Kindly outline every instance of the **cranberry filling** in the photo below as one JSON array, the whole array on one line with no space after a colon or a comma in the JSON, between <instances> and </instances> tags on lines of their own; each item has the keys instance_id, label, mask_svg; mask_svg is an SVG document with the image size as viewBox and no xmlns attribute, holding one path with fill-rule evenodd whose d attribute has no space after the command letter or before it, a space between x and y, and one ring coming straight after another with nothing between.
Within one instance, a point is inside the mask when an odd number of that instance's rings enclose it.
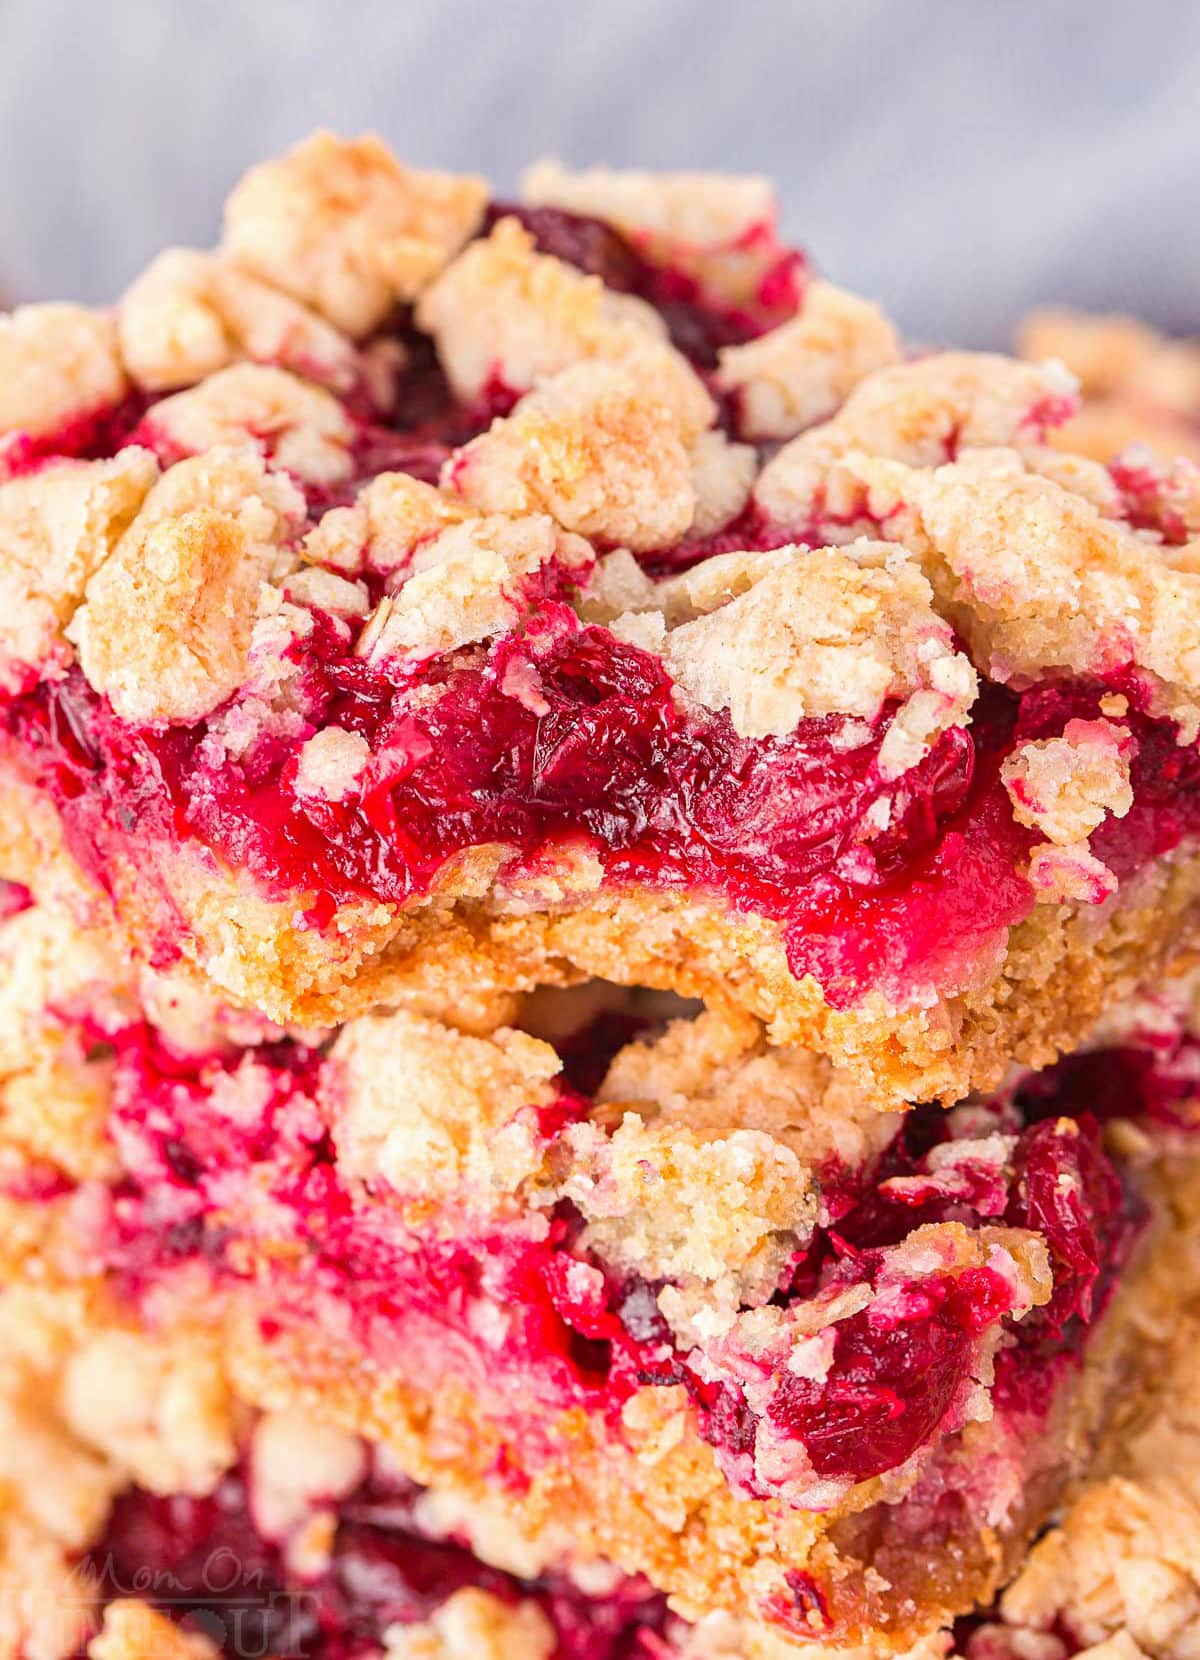
<instances>
[{"instance_id":1,"label":"cranberry filling","mask_svg":"<svg viewBox=\"0 0 1200 1660\"><path fill-rule=\"evenodd\" d=\"M807 1375L772 1362L752 1392L677 1343L658 1308L656 1285L607 1273L580 1249L581 1218L565 1204L534 1229L519 1219L444 1236L406 1223L383 1183L366 1191L340 1177L318 1093L321 1053L285 1041L246 1057L186 1062L167 1053L147 1028L110 1034L116 1064L111 1132L129 1174L99 1213L96 1251L133 1298L155 1287L181 1265L204 1263L218 1280L269 1276L273 1316L282 1325L321 1321L389 1366L425 1350L476 1387L500 1390L514 1439L530 1454L540 1418L523 1401L554 1411L579 1405L613 1419L638 1386L683 1384L730 1479L750 1493L773 1492L775 1477L754 1472L756 1440L798 1445L820 1479L846 1485L895 1468L953 1431L985 1337L1001 1330L993 1398L1014 1421L1041 1418L1107 1302L1141 1223L1141 1211L1106 1157L1080 1076L1065 1066L1034 1082L1028 1116L1018 1096L948 1114L930 1106L908 1114L895 1141L871 1168L827 1172L824 1222L799 1247L773 1301L780 1308L867 1287L869 1304L836 1324L824 1365ZM1038 1229L1045 1242L1055 1283L1050 1301L1012 1323L1013 1290L1004 1277L986 1265L897 1279L887 1255L921 1226L945 1223ZM1156 1114L1160 1087L1154 1068L1118 1049L1108 1063L1130 1081L1124 1116ZM537 1120L546 1147L588 1108L586 1099L566 1090ZM1014 1137L1004 1158L995 1157L995 1135Z\"/></svg>"},{"instance_id":2,"label":"cranberry filling","mask_svg":"<svg viewBox=\"0 0 1200 1660\"><path fill-rule=\"evenodd\" d=\"M503 637L475 662L435 660L405 680L356 658L331 623L296 647L311 722L360 733L378 759L361 792L335 803L297 796L293 783L300 739L263 738L242 760L207 761L206 724L157 732L122 724L78 675L39 688L8 707L8 727L42 763L44 780L63 812L74 852L98 877L130 841L140 865L147 844L194 836L281 897L312 893L308 924L320 926L339 905L367 896L399 904L425 891L453 856L478 844L505 844L512 858L500 880L534 876L548 852L580 843L601 860L608 883L706 891L781 923L793 972L815 974L831 1004L845 1006L878 985L900 1000L915 985L955 986L999 932L1027 915L1033 898L1020 866L1035 836L1015 823L998 767L1015 742L1059 733L1072 717L1096 717L1103 688L1077 682L1020 692L986 686L968 728L952 728L898 784L881 779L877 759L888 713L871 740L846 749L842 717L809 718L785 739L742 740L724 713L679 710L660 659L582 623L564 605L548 597L525 629ZM1200 831L1200 751L1176 745L1173 727L1132 710L1122 720L1136 739L1133 809L1094 832L1093 849L1122 878ZM514 667L537 686L537 701L510 695ZM885 796L887 830L875 831L872 812Z\"/></svg>"},{"instance_id":3,"label":"cranberry filling","mask_svg":"<svg viewBox=\"0 0 1200 1660\"><path fill-rule=\"evenodd\" d=\"M654 1643L667 1618L665 1599L638 1580L621 1580L604 1599L589 1599L562 1573L524 1582L481 1562L464 1544L422 1536L413 1513L418 1490L372 1473L338 1506L338 1523L327 1567L317 1577L300 1580L288 1570L280 1547L257 1532L249 1510L246 1478L240 1470L229 1474L210 1497L158 1496L134 1486L116 1499L105 1533L86 1558L103 1603L123 1594L143 1597L184 1626L209 1638L229 1660L252 1660L271 1654L300 1660L349 1660L379 1651L386 1628L429 1619L454 1593L471 1586L512 1605L520 1600L536 1602L555 1633L554 1660L650 1660L661 1651Z\"/></svg>"}]
</instances>

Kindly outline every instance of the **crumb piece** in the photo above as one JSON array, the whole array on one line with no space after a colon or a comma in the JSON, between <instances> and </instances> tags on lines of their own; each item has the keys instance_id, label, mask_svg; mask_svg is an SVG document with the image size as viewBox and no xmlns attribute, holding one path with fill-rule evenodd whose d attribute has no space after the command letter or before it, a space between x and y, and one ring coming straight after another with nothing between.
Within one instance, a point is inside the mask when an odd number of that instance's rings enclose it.
<instances>
[{"instance_id":1,"label":"crumb piece","mask_svg":"<svg viewBox=\"0 0 1200 1660\"><path fill-rule=\"evenodd\" d=\"M918 551L944 610L966 638L974 661L995 680L1025 683L1055 672L1102 676L1132 665L1154 676L1160 685L1160 708L1180 720L1184 742L1194 736L1200 716L1200 575L1170 568L1151 545L1124 526L1104 518L1091 503L1050 480L1025 472L1020 456L1005 451L981 451L930 473L862 457L846 463L872 495L878 512L909 516L903 536Z\"/></svg>"},{"instance_id":2,"label":"crumb piece","mask_svg":"<svg viewBox=\"0 0 1200 1660\"><path fill-rule=\"evenodd\" d=\"M597 358L624 365L674 411L685 434L690 437L712 423L716 407L698 375L658 331L657 318L628 297L607 292L599 278L583 275L559 259L536 252L531 236L513 219L504 219L489 236L468 246L424 295L417 308L418 325L434 336L442 365L458 398L470 405L497 383L518 394L579 361Z\"/></svg>"},{"instance_id":3,"label":"crumb piece","mask_svg":"<svg viewBox=\"0 0 1200 1660\"><path fill-rule=\"evenodd\" d=\"M551 1101L561 1062L551 1047L522 1033L501 1029L488 1040L449 1031L439 1023L398 1010L390 1014L363 1017L344 1027L331 1053L329 1104L335 1116L340 1168L351 1177L367 1181L383 1180L418 1209L462 1186L487 1194L490 1205L514 1190L538 1165L535 1109Z\"/></svg>"},{"instance_id":4,"label":"crumb piece","mask_svg":"<svg viewBox=\"0 0 1200 1660\"><path fill-rule=\"evenodd\" d=\"M87 1643L87 1660L220 1660L220 1649L202 1632L186 1629L147 1603L134 1598L118 1598L105 1609L101 1630Z\"/></svg>"},{"instance_id":5,"label":"crumb piece","mask_svg":"<svg viewBox=\"0 0 1200 1660\"><path fill-rule=\"evenodd\" d=\"M1102 397L1115 393L1130 394L1189 415L1200 408L1200 346L1191 341L1172 341L1140 320L1124 315L1090 315L1063 309L1045 308L1027 318L1018 333L1018 351L1022 357L1035 360L1057 358L1077 377L1086 397Z\"/></svg>"},{"instance_id":6,"label":"crumb piece","mask_svg":"<svg viewBox=\"0 0 1200 1660\"><path fill-rule=\"evenodd\" d=\"M199 1349L137 1333L114 1331L87 1338L69 1359L63 1373L61 1391L63 1416L72 1432L127 1473L128 1477L158 1493L187 1492L201 1494L211 1492L237 1457L236 1412L227 1381L215 1358Z\"/></svg>"},{"instance_id":7,"label":"crumb piece","mask_svg":"<svg viewBox=\"0 0 1200 1660\"><path fill-rule=\"evenodd\" d=\"M253 445L218 446L178 462L158 478L143 504L136 523L142 527L174 518L186 512L208 509L233 518L253 544L276 546L292 538L303 524L307 513L303 494L290 478L269 468L260 452Z\"/></svg>"},{"instance_id":8,"label":"crumb piece","mask_svg":"<svg viewBox=\"0 0 1200 1660\"><path fill-rule=\"evenodd\" d=\"M340 619L364 618L370 610L369 591L364 583L347 580L333 571L315 566L310 566L288 575L284 580L282 590L287 602L311 611L319 611Z\"/></svg>"},{"instance_id":9,"label":"crumb piece","mask_svg":"<svg viewBox=\"0 0 1200 1660\"><path fill-rule=\"evenodd\" d=\"M575 1204L587 1223L583 1242L605 1263L649 1279L733 1280L741 1291L747 1284L773 1287L785 1260L817 1217L817 1192L813 1179L791 1150L760 1130L735 1129L726 1135L697 1135L679 1121L660 1124L636 1111L628 1111L611 1136L593 1122L569 1127L565 1137L573 1163L558 1191Z\"/></svg>"},{"instance_id":10,"label":"crumb piece","mask_svg":"<svg viewBox=\"0 0 1200 1660\"><path fill-rule=\"evenodd\" d=\"M128 448L109 461L63 462L0 485L0 688L14 694L23 690L31 671L48 672L68 666L72 655L61 633L82 599L88 581L110 554L136 515L158 474L157 464L147 450Z\"/></svg>"},{"instance_id":11,"label":"crumb piece","mask_svg":"<svg viewBox=\"0 0 1200 1660\"><path fill-rule=\"evenodd\" d=\"M354 464L349 450L354 434L350 418L336 396L282 369L254 364L238 364L215 373L200 384L156 403L142 428L172 460L176 455L195 455L217 446L252 444L278 466L307 483L331 485L351 476Z\"/></svg>"},{"instance_id":12,"label":"crumb piece","mask_svg":"<svg viewBox=\"0 0 1200 1660\"><path fill-rule=\"evenodd\" d=\"M1000 771L1017 822L1040 831L1049 841L1063 846L1086 839L1109 814L1123 818L1134 801L1129 772L1134 743L1128 732L1106 721L1073 719L1067 723L1061 736L1022 743L1004 762Z\"/></svg>"},{"instance_id":13,"label":"crumb piece","mask_svg":"<svg viewBox=\"0 0 1200 1660\"><path fill-rule=\"evenodd\" d=\"M133 528L88 584L86 604L77 613L69 631L91 685L108 697L120 717L141 724L194 721L210 713L239 687L246 671L262 565L239 522L227 515L204 509Z\"/></svg>"},{"instance_id":14,"label":"crumb piece","mask_svg":"<svg viewBox=\"0 0 1200 1660\"><path fill-rule=\"evenodd\" d=\"M121 298L117 318L121 353L128 372L140 387L160 393L194 384L242 359L286 367L339 392L349 392L361 378L361 365L353 344L322 318L288 296L211 253L177 247L161 253Z\"/></svg>"},{"instance_id":15,"label":"crumb piece","mask_svg":"<svg viewBox=\"0 0 1200 1660\"><path fill-rule=\"evenodd\" d=\"M963 721L977 690L969 662L955 651L951 631L933 609L930 586L904 551L888 544L861 544L846 551L829 549L793 553L762 572L743 593L712 613L673 629L667 637L663 656L675 680L707 707L728 709L736 731L745 737L787 736L803 718L835 713L876 721L886 701L933 694L908 714L914 745L923 752L939 731ZM897 743L886 761L900 772L913 764L909 745Z\"/></svg>"},{"instance_id":16,"label":"crumb piece","mask_svg":"<svg viewBox=\"0 0 1200 1660\"><path fill-rule=\"evenodd\" d=\"M1038 902L1050 904L1101 904L1118 890L1118 880L1114 872L1093 854L1086 839L1066 844L1041 843L1030 854L1028 874Z\"/></svg>"},{"instance_id":17,"label":"crumb piece","mask_svg":"<svg viewBox=\"0 0 1200 1660\"><path fill-rule=\"evenodd\" d=\"M6 1507L0 1513L0 1654L7 1660L64 1660L82 1650L94 1625L93 1592L71 1561L72 1555L43 1530Z\"/></svg>"},{"instance_id":18,"label":"crumb piece","mask_svg":"<svg viewBox=\"0 0 1200 1660\"><path fill-rule=\"evenodd\" d=\"M305 1520L316 1505L345 1498L361 1481L367 1473L368 1459L365 1444L358 1438L293 1410L267 1413L256 1422L251 1441L251 1467L250 1504L256 1529L269 1539L281 1541Z\"/></svg>"},{"instance_id":19,"label":"crumb piece","mask_svg":"<svg viewBox=\"0 0 1200 1660\"><path fill-rule=\"evenodd\" d=\"M448 528L479 516L472 506L402 472L380 474L358 493L353 506L327 511L303 542L302 555L312 563L351 573L366 571L388 576L407 565L415 548Z\"/></svg>"},{"instance_id":20,"label":"crumb piece","mask_svg":"<svg viewBox=\"0 0 1200 1660\"><path fill-rule=\"evenodd\" d=\"M799 314L775 329L743 345L724 348L719 354L718 385L736 396L739 428L743 435L760 440L788 438L819 421L830 418L865 375L898 361L901 345L896 330L877 305L818 280L807 285Z\"/></svg>"},{"instance_id":21,"label":"crumb piece","mask_svg":"<svg viewBox=\"0 0 1200 1660\"><path fill-rule=\"evenodd\" d=\"M117 350L116 327L110 315L71 304L36 304L0 316L0 433L23 432L42 437L78 418L118 404L128 387Z\"/></svg>"},{"instance_id":22,"label":"crumb piece","mask_svg":"<svg viewBox=\"0 0 1200 1660\"><path fill-rule=\"evenodd\" d=\"M655 583L628 550L618 549L599 558L581 591L576 606L584 621L609 625L618 617L628 612L658 610L661 585Z\"/></svg>"},{"instance_id":23,"label":"crumb piece","mask_svg":"<svg viewBox=\"0 0 1200 1660\"><path fill-rule=\"evenodd\" d=\"M762 511L783 527L807 528L820 507L832 518L840 512L839 502L827 500L830 468L840 457L855 452L902 461L915 468L944 464L969 449L1040 442L1045 429L1073 408L1074 383L1061 366L1024 364L993 354L943 353L882 369L861 381L833 419L794 438L764 468L755 487L755 499Z\"/></svg>"},{"instance_id":24,"label":"crumb piece","mask_svg":"<svg viewBox=\"0 0 1200 1660\"><path fill-rule=\"evenodd\" d=\"M331 725L318 732L306 742L300 753L295 782L296 795L331 801L340 801L353 791L358 780L370 759L370 748L363 735Z\"/></svg>"},{"instance_id":25,"label":"crumb piece","mask_svg":"<svg viewBox=\"0 0 1200 1660\"><path fill-rule=\"evenodd\" d=\"M442 483L485 513L548 513L569 531L638 549L661 547L681 538L693 524L696 502L689 456L675 411L619 365L590 360L565 369L522 398L510 417L500 420L447 461Z\"/></svg>"},{"instance_id":26,"label":"crumb piece","mask_svg":"<svg viewBox=\"0 0 1200 1660\"><path fill-rule=\"evenodd\" d=\"M388 1627L384 1634L383 1660L549 1660L558 1650L558 1637L546 1616L532 1599L509 1603L482 1589L467 1587L456 1591L425 1621Z\"/></svg>"},{"instance_id":27,"label":"crumb piece","mask_svg":"<svg viewBox=\"0 0 1200 1660\"><path fill-rule=\"evenodd\" d=\"M414 301L477 228L487 200L487 186L481 178L420 171L403 166L378 137L368 135L350 141L322 131L284 155L250 170L231 194L226 207L223 248L233 262L314 309L352 338L362 337L382 322L394 305Z\"/></svg>"},{"instance_id":28,"label":"crumb piece","mask_svg":"<svg viewBox=\"0 0 1200 1660\"><path fill-rule=\"evenodd\" d=\"M757 454L752 446L730 442L720 430L703 431L692 439L688 447L695 507L689 533L698 537L709 536L724 528L743 511L749 500L758 468Z\"/></svg>"},{"instance_id":29,"label":"crumb piece","mask_svg":"<svg viewBox=\"0 0 1200 1660\"><path fill-rule=\"evenodd\" d=\"M690 276L712 301L734 307L751 307L761 302L764 279L784 254L776 239L777 206L773 186L765 177L692 172L658 173L597 167L572 173L555 160L545 160L528 169L522 180L522 197L533 206L550 205L609 222L655 263Z\"/></svg>"},{"instance_id":30,"label":"crumb piece","mask_svg":"<svg viewBox=\"0 0 1200 1660\"><path fill-rule=\"evenodd\" d=\"M383 602L380 628L371 631L365 653L374 662L394 658L418 663L510 629L522 612L522 584L536 578L548 565L557 564L583 581L594 557L584 541L558 530L551 519L540 515L515 519L493 516L451 527L417 549L411 562L412 573L395 595Z\"/></svg>"}]
</instances>

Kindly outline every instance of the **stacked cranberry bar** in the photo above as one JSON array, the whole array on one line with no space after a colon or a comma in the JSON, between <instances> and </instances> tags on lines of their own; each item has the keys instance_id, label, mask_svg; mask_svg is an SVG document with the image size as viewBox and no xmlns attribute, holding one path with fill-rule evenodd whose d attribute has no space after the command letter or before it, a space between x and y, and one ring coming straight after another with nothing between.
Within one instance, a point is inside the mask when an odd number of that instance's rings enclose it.
<instances>
[{"instance_id":1,"label":"stacked cranberry bar","mask_svg":"<svg viewBox=\"0 0 1200 1660\"><path fill-rule=\"evenodd\" d=\"M231 196L219 248L164 253L109 313L36 305L0 321L0 1264L13 1314L14 1394L85 1449L51 1490L78 1521L52 1535L23 1450L51 1444L13 1427L14 1538L72 1583L93 1573L80 1624L58 1642L26 1619L9 1646L38 1660L74 1653L105 1605L91 1660L201 1642L136 1575L167 1565L197 1619L212 1551L255 1562L284 1612L248 1614L260 1653L590 1659L790 1653L795 1646L949 1653L951 1622L974 1660L1029 1644L986 1610L1110 1437L1113 1416L1161 1393L1162 1346L1199 1296L1196 1058L1188 967L1200 897L1200 476L1184 462L1105 463L1055 439L1077 402L1066 368L969 353L908 356L878 308L813 277L778 237L771 191L759 180L533 169L519 204L495 203L481 181L406 170L376 141L320 137L253 171ZM209 1384L230 1403L219 1433L206 1417Z\"/></svg>"}]
</instances>

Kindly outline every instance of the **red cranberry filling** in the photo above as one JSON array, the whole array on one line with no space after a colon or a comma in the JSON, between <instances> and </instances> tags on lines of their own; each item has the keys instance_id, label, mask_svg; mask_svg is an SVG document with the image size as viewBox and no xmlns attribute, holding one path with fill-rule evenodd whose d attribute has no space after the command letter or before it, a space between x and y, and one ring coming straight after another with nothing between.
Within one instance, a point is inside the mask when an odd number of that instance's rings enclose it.
<instances>
[{"instance_id":1,"label":"red cranberry filling","mask_svg":"<svg viewBox=\"0 0 1200 1660\"><path fill-rule=\"evenodd\" d=\"M577 620L564 605L547 598L529 632L504 636L475 664L436 660L404 682L355 657L330 625L297 648L313 726L335 724L360 734L380 758L362 793L335 803L296 796L294 762L302 741L264 738L240 761L206 762L205 725L157 732L120 723L77 674L10 705L8 725L43 764L45 781L62 809L76 854L99 875L131 835L141 862L146 844L192 834L279 894L315 893L309 924L321 925L339 904L368 896L399 904L426 890L449 858L474 845L502 842L512 850L511 875L536 871L541 857L563 843L583 843L602 861L608 882L704 890L782 923L793 972L815 974L832 1003L846 1005L877 984L901 997L914 984L955 985L980 950L1028 912L1033 898L1020 868L1034 835L1015 824L997 769L1015 742L1060 733L1070 718L1097 716L1102 687L1083 684L1046 685L1020 694L987 686L968 728L952 728L898 785L880 779L877 757L888 715L871 741L846 750L841 717L810 718L786 739L741 740L723 713L681 712L661 660ZM1133 710L1123 720L1136 740L1133 808L1096 831L1092 848L1122 878L1200 831L1200 751L1176 745L1173 728ZM537 677L540 714L504 689L514 662ZM887 795L889 828L872 830L872 807ZM414 684L439 695L414 705Z\"/></svg>"},{"instance_id":2,"label":"red cranberry filling","mask_svg":"<svg viewBox=\"0 0 1200 1660\"><path fill-rule=\"evenodd\" d=\"M582 1406L614 1417L638 1385L684 1384L731 1479L752 1492L769 1492L748 1463L764 1417L775 1439L800 1443L819 1478L849 1484L896 1467L952 1429L986 1332L1007 1333L996 1358L995 1399L1002 1412L1040 1417L1107 1302L1142 1218L1102 1150L1097 1124L1069 1068L1052 1074L1062 1092L1041 1081L1027 1120L1010 1100L948 1114L932 1107L909 1113L894 1143L871 1169L828 1172L825 1221L799 1249L773 1300L780 1307L861 1286L876 1288L869 1307L837 1323L826 1370L804 1377L785 1369L766 1376L751 1400L731 1377L715 1382L674 1339L657 1305L658 1285L578 1271L580 1218L561 1205L542 1238L517 1221L449 1238L408 1228L383 1189L365 1195L338 1178L328 1126L314 1100L321 1055L286 1042L246 1060L214 1059L200 1065L174 1060L146 1030L135 1028L115 1035L115 1101L110 1127L130 1176L112 1194L98 1250L134 1297L182 1263L204 1261L220 1279L244 1274L249 1240L287 1262L273 1283L274 1312L282 1323L328 1318L387 1364L409 1358L415 1345L463 1357L465 1338L477 1384L502 1378L517 1438L534 1434L525 1397L550 1407ZM973 1230L992 1224L1038 1229L1049 1251L1055 1286L1049 1302L1012 1324L1013 1290L1002 1275L985 1266L898 1282L887 1277L887 1252L925 1224L948 1222ZM1123 1104L1127 1117L1155 1111L1155 1077L1116 1051L1112 1063L1139 1088ZM566 1091L540 1124L548 1142L588 1109L585 1099ZM226 1082L246 1069L249 1097L264 1103L257 1114L228 1114ZM976 1137L1015 1136L1012 1150L999 1162Z\"/></svg>"},{"instance_id":3,"label":"red cranberry filling","mask_svg":"<svg viewBox=\"0 0 1200 1660\"><path fill-rule=\"evenodd\" d=\"M529 1599L538 1605L557 1637L554 1660L650 1660L661 1651L654 1640L666 1621L665 1599L642 1582L625 1579L604 1599L589 1599L562 1573L523 1582L478 1560L464 1544L422 1536L413 1517L417 1489L372 1474L342 1502L328 1568L316 1578L301 1581L289 1573L278 1545L258 1534L248 1510L246 1479L240 1471L229 1474L210 1497L157 1496L135 1486L116 1499L105 1534L86 1558L105 1602L123 1594L143 1597L188 1629L206 1635L229 1660L256 1660L269 1654L303 1660L349 1660L379 1651L388 1626L426 1620L459 1590L475 1586L510 1604Z\"/></svg>"}]
</instances>

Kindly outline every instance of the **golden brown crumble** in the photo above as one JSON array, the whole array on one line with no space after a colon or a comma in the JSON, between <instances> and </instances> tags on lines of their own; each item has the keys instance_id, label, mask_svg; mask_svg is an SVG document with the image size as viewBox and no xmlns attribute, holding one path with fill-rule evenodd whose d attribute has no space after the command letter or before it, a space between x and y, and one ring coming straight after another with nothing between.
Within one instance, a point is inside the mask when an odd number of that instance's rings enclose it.
<instances>
[{"instance_id":1,"label":"golden brown crumble","mask_svg":"<svg viewBox=\"0 0 1200 1660\"><path fill-rule=\"evenodd\" d=\"M753 306L758 298L762 281L778 251L773 238L777 213L774 189L766 177L691 172L657 173L596 167L573 173L551 159L528 168L521 182L524 200L535 206L551 205L608 222L653 260L689 275L710 298L732 307Z\"/></svg>"},{"instance_id":2,"label":"golden brown crumble","mask_svg":"<svg viewBox=\"0 0 1200 1660\"><path fill-rule=\"evenodd\" d=\"M322 314L354 339L370 332L398 302L413 302L479 225L488 191L483 180L403 167L376 136L344 140L325 131L301 143L282 158L256 166L241 181L227 202L223 250L233 262Z\"/></svg>"},{"instance_id":3,"label":"golden brown crumble","mask_svg":"<svg viewBox=\"0 0 1200 1660\"><path fill-rule=\"evenodd\" d=\"M485 513L548 513L567 529L606 542L647 550L680 540L696 524L699 502L693 455L675 408L655 398L635 375L618 363L581 362L551 377L519 401L514 411L450 458L443 476L444 485ZM749 492L725 488L719 470L728 446L713 433L699 456L707 483L708 524L735 516ZM744 454L736 458L741 478L746 476Z\"/></svg>"},{"instance_id":4,"label":"golden brown crumble","mask_svg":"<svg viewBox=\"0 0 1200 1660\"><path fill-rule=\"evenodd\" d=\"M836 492L836 461L853 453L901 461L912 467L935 467L970 449L1037 443L1042 432L1036 416L1048 403L1060 403L1074 393L1074 382L1060 365L1030 365L992 354L958 352L937 354L881 370L862 379L833 418L790 441L764 468L755 487L755 500L767 516L785 526L807 527L820 511L832 518L845 516L845 505Z\"/></svg>"},{"instance_id":5,"label":"golden brown crumble","mask_svg":"<svg viewBox=\"0 0 1200 1660\"><path fill-rule=\"evenodd\" d=\"M49 672L68 666L72 656L61 632L82 599L88 581L109 556L137 513L159 472L153 457L145 450L130 447L111 460L88 462L65 461L0 486L0 689L18 691L30 670Z\"/></svg>"},{"instance_id":6,"label":"golden brown crumble","mask_svg":"<svg viewBox=\"0 0 1200 1660\"><path fill-rule=\"evenodd\" d=\"M509 1603L481 1588L467 1587L453 1593L427 1620L390 1627L385 1634L383 1660L550 1660L559 1647L556 1632L536 1602L527 1599Z\"/></svg>"},{"instance_id":7,"label":"golden brown crumble","mask_svg":"<svg viewBox=\"0 0 1200 1660\"><path fill-rule=\"evenodd\" d=\"M242 359L289 368L338 392L350 392L363 375L363 366L352 343L320 316L281 291L240 270L215 254L175 247L160 254L123 295L117 314L120 350L127 371L139 386L154 392L171 391L194 384Z\"/></svg>"},{"instance_id":8,"label":"golden brown crumble","mask_svg":"<svg viewBox=\"0 0 1200 1660\"><path fill-rule=\"evenodd\" d=\"M87 1644L87 1660L219 1660L220 1649L201 1632L185 1628L147 1603L132 1597L117 1598L106 1607L100 1629Z\"/></svg>"},{"instance_id":9,"label":"golden brown crumble","mask_svg":"<svg viewBox=\"0 0 1200 1660\"><path fill-rule=\"evenodd\" d=\"M354 427L341 402L332 393L305 381L286 370L266 365L240 363L219 371L197 385L156 403L147 424L157 438L183 454L196 455L218 446L252 444L266 452L279 467L312 484L334 484L350 475L353 465L348 449Z\"/></svg>"},{"instance_id":10,"label":"golden brown crumble","mask_svg":"<svg viewBox=\"0 0 1200 1660\"><path fill-rule=\"evenodd\" d=\"M70 304L35 304L0 315L0 433L21 431L36 435L49 434L72 420L100 411L121 400L128 385L118 352L115 324L109 314Z\"/></svg>"},{"instance_id":11,"label":"golden brown crumble","mask_svg":"<svg viewBox=\"0 0 1200 1660\"><path fill-rule=\"evenodd\" d=\"M503 219L487 238L470 244L423 295L417 307L417 323L434 337L441 363L457 395L470 405L496 381L518 393L578 362L595 358L625 366L674 410L683 430L692 435L712 424L715 405L694 369L663 337L658 315L640 301L605 289L599 278L587 276L554 257L536 252L530 235L513 219Z\"/></svg>"},{"instance_id":12,"label":"golden brown crumble","mask_svg":"<svg viewBox=\"0 0 1200 1660\"><path fill-rule=\"evenodd\" d=\"M747 344L721 349L717 381L723 390L736 394L739 431L756 439L784 439L834 415L863 377L897 361L901 343L894 327L877 305L820 280L807 284L799 315Z\"/></svg>"}]
</instances>

